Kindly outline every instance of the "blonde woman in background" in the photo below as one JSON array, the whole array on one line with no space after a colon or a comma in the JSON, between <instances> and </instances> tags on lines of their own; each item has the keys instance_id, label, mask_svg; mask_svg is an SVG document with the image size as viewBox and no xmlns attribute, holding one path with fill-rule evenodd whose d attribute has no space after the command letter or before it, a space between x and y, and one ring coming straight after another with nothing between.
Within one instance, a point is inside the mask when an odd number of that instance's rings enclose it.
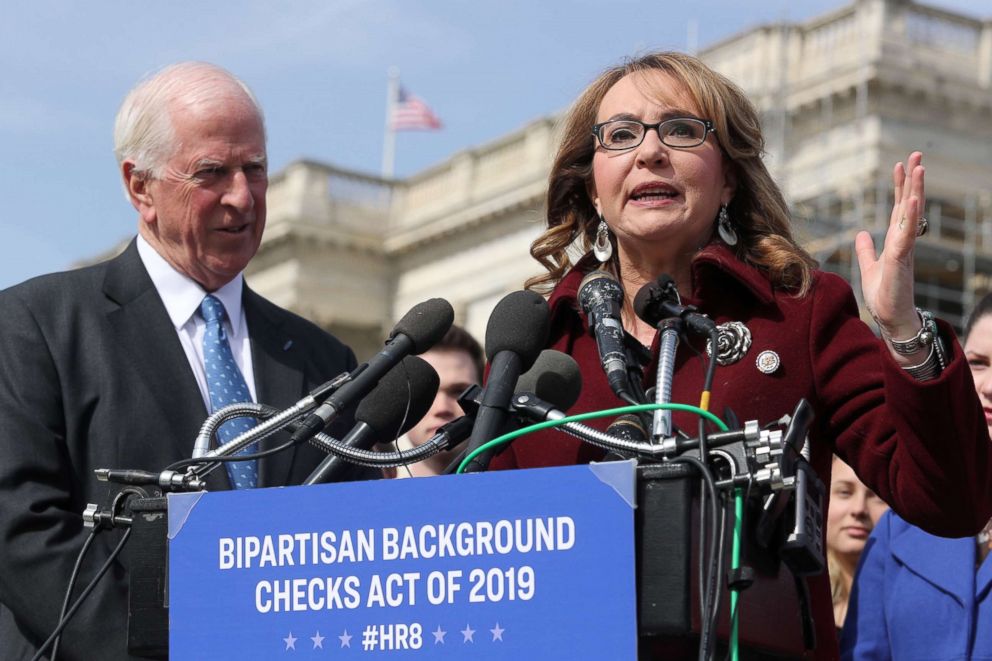
<instances>
[{"instance_id":1,"label":"blonde woman in background","mask_svg":"<svg viewBox=\"0 0 992 661\"><path fill-rule=\"evenodd\" d=\"M890 507L860 481L851 467L835 456L832 463L829 506L827 517L827 555L835 622L838 632L843 627L856 568L864 546L874 526Z\"/></svg>"}]
</instances>

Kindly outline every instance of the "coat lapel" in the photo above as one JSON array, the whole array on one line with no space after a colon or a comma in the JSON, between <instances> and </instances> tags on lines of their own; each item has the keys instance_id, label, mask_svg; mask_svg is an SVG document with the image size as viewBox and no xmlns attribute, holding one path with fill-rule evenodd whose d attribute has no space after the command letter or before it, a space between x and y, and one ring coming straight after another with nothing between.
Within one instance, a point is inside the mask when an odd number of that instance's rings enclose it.
<instances>
[{"instance_id":1,"label":"coat lapel","mask_svg":"<svg viewBox=\"0 0 992 661\"><path fill-rule=\"evenodd\" d=\"M915 574L956 599L967 612L974 600L975 576L975 543L973 538L942 538L931 535L914 526L909 526L891 541L892 555ZM935 546L947 552L934 552Z\"/></svg>"},{"instance_id":2,"label":"coat lapel","mask_svg":"<svg viewBox=\"0 0 992 661\"><path fill-rule=\"evenodd\" d=\"M305 358L302 354L302 348L288 333L284 323L285 319L276 308L245 286L243 300L251 340L253 368L256 386L258 402L283 410L297 401L306 394ZM259 465L259 487L286 485L296 452L294 447L260 460ZM269 449L287 441L289 436L281 431L262 440L262 449Z\"/></svg>"},{"instance_id":3,"label":"coat lapel","mask_svg":"<svg viewBox=\"0 0 992 661\"><path fill-rule=\"evenodd\" d=\"M985 600L985 596L992 587L992 552L984 560L978 571L976 578L975 594L977 599L981 600Z\"/></svg>"},{"instance_id":4,"label":"coat lapel","mask_svg":"<svg viewBox=\"0 0 992 661\"><path fill-rule=\"evenodd\" d=\"M146 410L127 413L133 415L155 416L157 428L162 429L161 453L167 462L190 456L197 431L207 415L201 394L176 333L163 304L138 255L136 244L133 240L126 250L108 264L103 293L115 305L108 313L108 319L124 364L133 369L138 379L150 395ZM226 471L216 470L208 478L208 488L213 490L227 487Z\"/></svg>"}]
</instances>

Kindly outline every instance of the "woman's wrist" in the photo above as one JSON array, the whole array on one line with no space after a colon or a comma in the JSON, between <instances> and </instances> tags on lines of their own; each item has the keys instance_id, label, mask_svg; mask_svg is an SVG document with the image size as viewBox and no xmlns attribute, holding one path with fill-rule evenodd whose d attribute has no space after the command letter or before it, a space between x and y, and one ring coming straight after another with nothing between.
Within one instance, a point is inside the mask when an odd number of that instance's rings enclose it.
<instances>
[{"instance_id":1,"label":"woman's wrist","mask_svg":"<svg viewBox=\"0 0 992 661\"><path fill-rule=\"evenodd\" d=\"M906 356L914 356L918 354L927 352L927 348L933 344L935 333L935 326L931 323L933 314L916 307L916 318L912 323L906 324L896 331L888 331L884 329L880 329L881 334L893 350L898 354Z\"/></svg>"},{"instance_id":2,"label":"woman's wrist","mask_svg":"<svg viewBox=\"0 0 992 661\"><path fill-rule=\"evenodd\" d=\"M887 332L879 323L879 332L897 363L915 378L922 381L936 378L946 366L946 357L932 313L917 308L917 321L915 332L907 330L904 335Z\"/></svg>"},{"instance_id":3,"label":"woman's wrist","mask_svg":"<svg viewBox=\"0 0 992 661\"><path fill-rule=\"evenodd\" d=\"M912 308L906 313L901 315L899 319L889 319L883 320L870 310L872 318L881 337L888 343L894 338L898 341L904 341L917 335L920 331L924 324L919 308Z\"/></svg>"}]
</instances>

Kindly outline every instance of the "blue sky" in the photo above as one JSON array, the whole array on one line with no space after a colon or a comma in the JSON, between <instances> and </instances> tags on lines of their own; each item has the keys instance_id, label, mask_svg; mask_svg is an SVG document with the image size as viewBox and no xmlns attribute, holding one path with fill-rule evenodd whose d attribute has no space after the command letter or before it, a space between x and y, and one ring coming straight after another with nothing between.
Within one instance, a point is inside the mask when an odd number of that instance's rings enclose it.
<instances>
[{"instance_id":1,"label":"blue sky","mask_svg":"<svg viewBox=\"0 0 992 661\"><path fill-rule=\"evenodd\" d=\"M403 177L436 163L463 149L487 142L539 116L559 111L602 69L635 52L659 48L686 49L689 23L696 22L700 48L755 25L783 20L800 21L844 6L840 0L701 0L694 2L635 2L627 0L507 0L492 2L461 0L301 0L283 3L260 0L208 3L181 0L158 3L40 1L9 3L0 11L0 135L3 174L0 178L0 289L98 253L136 232L136 214L123 195L112 152L112 119L126 91L146 73L178 60L208 60L232 70L254 89L266 112L272 172L302 157L374 173L380 168L388 68L398 65L404 86L428 102L446 124L441 132L398 134L396 174ZM983 18L992 18L988 0L930 0L934 4Z\"/></svg>"}]
</instances>

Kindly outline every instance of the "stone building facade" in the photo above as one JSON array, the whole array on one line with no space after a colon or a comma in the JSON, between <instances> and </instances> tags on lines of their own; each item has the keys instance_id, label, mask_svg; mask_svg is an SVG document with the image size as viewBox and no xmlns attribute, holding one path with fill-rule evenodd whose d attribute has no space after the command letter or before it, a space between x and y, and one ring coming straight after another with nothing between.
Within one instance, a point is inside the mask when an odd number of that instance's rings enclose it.
<instances>
[{"instance_id":1,"label":"stone building facade","mask_svg":"<svg viewBox=\"0 0 992 661\"><path fill-rule=\"evenodd\" d=\"M891 168L914 148L924 150L930 232L917 247L918 302L958 325L975 299L992 286L992 22L902 0L857 0L833 12L800 24L782 23L750 29L700 51L699 56L743 87L761 111L768 145L767 163L791 204L800 238L825 267L842 274L857 287L858 271L852 243L858 229L869 229L881 241L891 205ZM387 180L310 161L296 161L271 178L267 235L248 275L253 287L280 304L318 322L352 345L361 358L373 354L396 319L418 301L438 295L451 301L458 321L481 340L494 303L541 269L528 253L530 243L541 231L544 186L554 152L557 116L542 117L498 140L457 154L440 164L405 179Z\"/></svg>"}]
</instances>

